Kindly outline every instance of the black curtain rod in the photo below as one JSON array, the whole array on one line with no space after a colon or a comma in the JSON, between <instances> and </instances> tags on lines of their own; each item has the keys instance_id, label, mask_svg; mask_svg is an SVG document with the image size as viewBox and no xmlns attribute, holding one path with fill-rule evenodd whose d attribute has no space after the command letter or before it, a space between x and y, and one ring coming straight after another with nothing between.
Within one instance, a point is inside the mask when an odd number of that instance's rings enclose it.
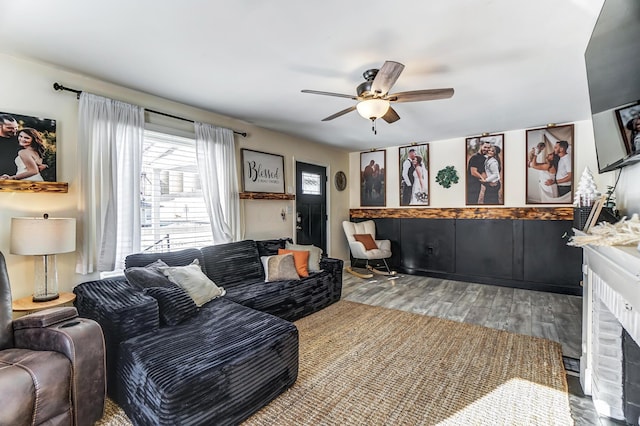
<instances>
[{"instance_id":1,"label":"black curtain rod","mask_svg":"<svg viewBox=\"0 0 640 426\"><path fill-rule=\"evenodd\" d=\"M194 120L189 119L170 114L145 108L145 111L159 115L180 120L189 122L194 123ZM82 91L66 87L56 82L53 84L53 88L57 91L67 91L71 92L76 93L78 100ZM239 132L234 130L233 133L244 137L248 136L246 132Z\"/></svg>"}]
</instances>

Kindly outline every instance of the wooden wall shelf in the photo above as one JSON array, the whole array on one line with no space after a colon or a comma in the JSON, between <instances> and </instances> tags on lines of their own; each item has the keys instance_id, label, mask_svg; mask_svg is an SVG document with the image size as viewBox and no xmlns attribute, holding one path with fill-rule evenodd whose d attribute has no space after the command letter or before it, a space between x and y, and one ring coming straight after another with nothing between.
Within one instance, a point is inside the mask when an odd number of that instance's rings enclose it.
<instances>
[{"instance_id":1,"label":"wooden wall shelf","mask_svg":"<svg viewBox=\"0 0 640 426\"><path fill-rule=\"evenodd\" d=\"M295 200L295 194L276 193L260 192L242 192L238 195L240 199L256 200Z\"/></svg>"},{"instance_id":2,"label":"wooden wall shelf","mask_svg":"<svg viewBox=\"0 0 640 426\"><path fill-rule=\"evenodd\" d=\"M39 182L19 180L0 180L0 192L12 192L35 193L41 192L64 193L68 193L68 183L64 182Z\"/></svg>"},{"instance_id":3,"label":"wooden wall shelf","mask_svg":"<svg viewBox=\"0 0 640 426\"><path fill-rule=\"evenodd\" d=\"M469 207L467 208L400 208L358 209L350 209L350 216L353 218L406 218L445 219L513 219L536 220L573 220L573 207L521 207L513 208Z\"/></svg>"}]
</instances>

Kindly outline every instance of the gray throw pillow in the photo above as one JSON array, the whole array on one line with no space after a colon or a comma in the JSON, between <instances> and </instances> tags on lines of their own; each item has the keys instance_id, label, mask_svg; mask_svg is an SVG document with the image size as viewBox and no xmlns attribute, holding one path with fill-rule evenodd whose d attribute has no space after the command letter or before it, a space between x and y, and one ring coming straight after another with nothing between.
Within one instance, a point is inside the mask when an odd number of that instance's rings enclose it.
<instances>
[{"instance_id":1,"label":"gray throw pillow","mask_svg":"<svg viewBox=\"0 0 640 426\"><path fill-rule=\"evenodd\" d=\"M173 283L179 286L185 290L193 300L198 307L218 297L223 296L226 292L223 287L219 287L202 272L198 259L194 259L190 265L175 267L164 267L160 268L163 274Z\"/></svg>"},{"instance_id":2,"label":"gray throw pillow","mask_svg":"<svg viewBox=\"0 0 640 426\"><path fill-rule=\"evenodd\" d=\"M284 255L262 256L261 259L265 273L265 282L281 281L288 280L299 280L300 278L295 267L294 258L292 254L282 254Z\"/></svg>"},{"instance_id":3,"label":"gray throw pillow","mask_svg":"<svg viewBox=\"0 0 640 426\"><path fill-rule=\"evenodd\" d=\"M132 267L125 269L124 274L129 282L140 289L144 289L150 287L172 287L173 285L169 279L164 275L161 269L168 266L166 263L159 259L154 262L143 267Z\"/></svg>"}]
</instances>

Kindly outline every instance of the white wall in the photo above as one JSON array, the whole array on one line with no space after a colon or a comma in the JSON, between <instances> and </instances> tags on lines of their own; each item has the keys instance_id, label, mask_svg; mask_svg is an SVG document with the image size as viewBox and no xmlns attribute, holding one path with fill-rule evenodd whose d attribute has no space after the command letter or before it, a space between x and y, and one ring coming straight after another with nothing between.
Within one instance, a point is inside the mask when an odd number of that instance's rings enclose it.
<instances>
[{"instance_id":1,"label":"white wall","mask_svg":"<svg viewBox=\"0 0 640 426\"><path fill-rule=\"evenodd\" d=\"M75 217L77 212L78 190L76 159L77 148L77 119L78 101L73 93L55 91L52 87L54 82L160 111L249 133L248 138L236 137L238 168L240 174L240 148L248 148L285 155L285 186L295 193L294 158L328 167L331 178L337 170L348 170L348 152L259 128L244 122L174 102L155 96L84 76L47 65L0 54L0 79L3 83L0 111L25 115L39 116L57 120L58 180L69 183L69 192L65 194L49 193L20 193L0 192L0 249L6 258L14 299L33 293L33 258L9 254L10 218L16 216L39 216L46 212L53 217ZM282 221L280 213L283 208L295 210L295 201L241 201L244 218L243 228L246 238L274 238L294 235L293 214L287 215L286 221ZM339 258L348 258L348 247L343 237L341 222L348 218L348 191L337 192L330 177L328 197L330 205L328 233L334 236L328 247L329 255ZM75 274L75 254L65 254L58 256L60 291L69 291L78 283L94 278ZM192 126L187 123L151 115L153 121L188 131Z\"/></svg>"},{"instance_id":2,"label":"white wall","mask_svg":"<svg viewBox=\"0 0 640 426\"><path fill-rule=\"evenodd\" d=\"M436 141L422 141L429 143L429 154L430 158L429 173L430 207L446 208L451 207L465 207L465 182L466 176L465 137ZM505 200L504 207L518 207L527 206L525 190L526 184L526 129L494 133L504 133L504 180ZM613 185L614 179L613 173L598 175L593 133L591 121L574 122L575 155L574 160L574 182L576 186L584 169L588 166L592 172L598 189L604 193L609 185ZM386 148L386 208L400 208L399 190L400 182L399 147L409 145L409 142L403 142ZM349 201L351 208L360 208L360 187L356 184L360 178L360 152L353 152L349 156L350 172L349 177L352 182ZM445 188L435 182L437 171L452 164L457 171L460 181L449 188ZM528 207L541 207L546 205L536 204Z\"/></svg>"}]
</instances>

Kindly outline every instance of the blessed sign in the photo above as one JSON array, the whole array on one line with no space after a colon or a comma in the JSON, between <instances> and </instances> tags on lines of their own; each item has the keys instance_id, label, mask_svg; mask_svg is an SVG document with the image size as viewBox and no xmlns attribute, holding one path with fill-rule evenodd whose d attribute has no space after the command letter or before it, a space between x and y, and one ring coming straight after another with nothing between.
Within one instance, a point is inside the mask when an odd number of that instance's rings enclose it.
<instances>
[{"instance_id":1,"label":"blessed sign","mask_svg":"<svg viewBox=\"0 0 640 426\"><path fill-rule=\"evenodd\" d=\"M284 168L284 156L272 154L246 149L242 149L243 175L243 188L245 192L262 192L285 193Z\"/></svg>"}]
</instances>

